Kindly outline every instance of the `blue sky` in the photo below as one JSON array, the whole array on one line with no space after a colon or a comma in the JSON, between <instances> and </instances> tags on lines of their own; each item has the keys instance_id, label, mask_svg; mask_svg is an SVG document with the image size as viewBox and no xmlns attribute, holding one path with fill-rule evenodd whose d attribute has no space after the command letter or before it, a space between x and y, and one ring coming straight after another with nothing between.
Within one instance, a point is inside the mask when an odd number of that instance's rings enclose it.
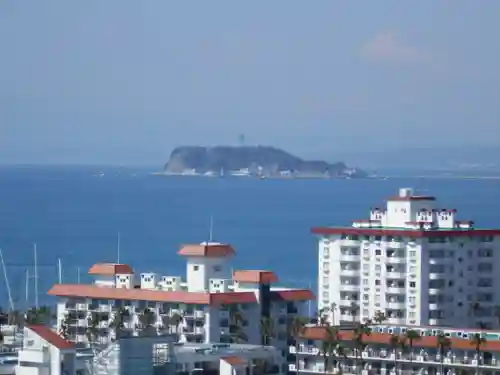
<instances>
[{"instance_id":1,"label":"blue sky","mask_svg":"<svg viewBox=\"0 0 500 375\"><path fill-rule=\"evenodd\" d=\"M306 157L338 158L347 153L404 148L467 145L500 145L499 126L500 54L500 0L344 1L268 1L264 2L212 1L189 2L185 1L33 1L3 0L0 5L0 163L164 164L173 146L187 144L233 144L243 132L248 144L272 144Z\"/></svg>"}]
</instances>

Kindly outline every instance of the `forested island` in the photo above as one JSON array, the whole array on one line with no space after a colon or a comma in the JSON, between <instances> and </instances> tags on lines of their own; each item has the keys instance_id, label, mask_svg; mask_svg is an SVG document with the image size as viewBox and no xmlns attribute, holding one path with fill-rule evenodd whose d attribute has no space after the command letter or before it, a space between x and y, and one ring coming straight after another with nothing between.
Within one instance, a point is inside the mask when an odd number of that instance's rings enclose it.
<instances>
[{"instance_id":1,"label":"forested island","mask_svg":"<svg viewBox=\"0 0 500 375\"><path fill-rule=\"evenodd\" d=\"M174 149L161 174L173 175L238 176L252 176L264 178L278 177L303 178L362 178L367 176L365 172L357 168L348 167L344 162L331 163L321 160L305 160L276 147L268 146L217 146L213 147L193 146L182 146Z\"/></svg>"}]
</instances>

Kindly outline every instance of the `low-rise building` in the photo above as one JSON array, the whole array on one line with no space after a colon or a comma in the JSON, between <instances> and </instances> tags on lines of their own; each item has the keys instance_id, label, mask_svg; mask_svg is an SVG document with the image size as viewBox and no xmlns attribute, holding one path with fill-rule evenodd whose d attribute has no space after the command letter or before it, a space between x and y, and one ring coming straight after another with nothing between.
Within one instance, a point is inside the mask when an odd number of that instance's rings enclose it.
<instances>
[{"instance_id":1,"label":"low-rise building","mask_svg":"<svg viewBox=\"0 0 500 375\"><path fill-rule=\"evenodd\" d=\"M162 276L151 273L136 275L129 265L121 264L99 263L91 267L88 273L95 277L94 284L55 284L48 293L59 298L57 306L58 328L76 342L85 342L94 335L97 342L105 344L116 338L117 326L122 336L129 335L134 336L146 326L153 327L159 332L175 334L181 342L202 343L221 342L225 343L234 342L271 345L280 348L285 355L287 351L287 325L291 318L297 315L306 315L307 303L314 297L310 290L277 287L278 278L274 272L258 270L231 270L229 261L236 252L230 245L215 243L204 243L197 245L185 245L177 253L186 258L186 279L176 275ZM270 322L272 332L263 336L261 330L263 320Z\"/></svg>"},{"instance_id":2,"label":"low-rise building","mask_svg":"<svg viewBox=\"0 0 500 375\"><path fill-rule=\"evenodd\" d=\"M375 325L370 328L371 333L362 335L360 341L356 340L355 331L350 328L323 326L306 326L297 347L290 346L290 352L293 356L297 355L300 374L310 374L319 373L330 374L335 373L368 375L373 374L389 375L412 374L456 375L464 373L473 373L477 371L484 375L492 375L500 372L500 331L492 331L473 329L447 328L431 326L424 327L383 325ZM325 372L324 342L330 342L335 350L328 354L327 368ZM289 365L289 371L297 373L297 361L292 359Z\"/></svg>"}]
</instances>

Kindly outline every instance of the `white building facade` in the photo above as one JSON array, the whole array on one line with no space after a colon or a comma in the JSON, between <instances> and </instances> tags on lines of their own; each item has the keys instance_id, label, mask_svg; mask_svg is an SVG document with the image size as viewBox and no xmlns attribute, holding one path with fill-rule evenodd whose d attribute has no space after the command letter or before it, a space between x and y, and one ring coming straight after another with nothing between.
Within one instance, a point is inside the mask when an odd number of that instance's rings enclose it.
<instances>
[{"instance_id":1,"label":"white building facade","mask_svg":"<svg viewBox=\"0 0 500 375\"><path fill-rule=\"evenodd\" d=\"M500 289L494 286L500 284L500 229L475 229L473 221L457 221L455 209L436 208L436 197L415 195L411 189L401 189L397 196L388 199L385 208L371 208L369 220L354 221L350 227L314 227L311 232L319 237L318 308L329 310L329 319L335 323L363 321L373 317L379 311L385 314L390 324L461 326L492 328L498 325L498 310L496 306L500 304Z\"/></svg>"},{"instance_id":2,"label":"white building facade","mask_svg":"<svg viewBox=\"0 0 500 375\"><path fill-rule=\"evenodd\" d=\"M272 331L270 339L266 344L275 346L287 354L287 324L294 315L305 315L308 301L314 298L310 290L274 287L278 279L272 271L244 270L231 272L230 260L236 251L229 245L214 243L203 243L199 245L187 245L182 247L178 254L187 258L185 280L180 276L161 276L149 273L136 275L129 265L100 263L91 267L89 273L95 277L95 282L89 285L79 284L55 284L48 294L59 297L57 308L59 330L65 327L72 341L87 342L92 317L99 316L97 327L98 341L104 344L116 337L116 330L111 328L119 313L123 321L122 334L136 335L141 329L141 317L146 309L153 314L151 325L160 332L176 334L181 342L193 343L238 342L258 345L262 343L261 324L263 317L272 322ZM180 321L172 320L173 316L181 317Z\"/></svg>"}]
</instances>

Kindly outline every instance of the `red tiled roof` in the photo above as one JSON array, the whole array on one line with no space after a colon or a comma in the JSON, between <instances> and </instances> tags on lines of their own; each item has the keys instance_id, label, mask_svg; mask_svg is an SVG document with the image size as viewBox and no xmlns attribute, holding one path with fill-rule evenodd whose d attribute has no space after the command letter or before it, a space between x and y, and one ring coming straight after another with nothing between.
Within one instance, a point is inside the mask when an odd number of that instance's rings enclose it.
<instances>
[{"instance_id":1,"label":"red tiled roof","mask_svg":"<svg viewBox=\"0 0 500 375\"><path fill-rule=\"evenodd\" d=\"M142 289L131 289L108 287L102 287L93 285L77 284L55 284L48 292L49 295L64 297L83 297L96 299L125 300L139 300L157 302L171 302L191 304L217 305L224 304L252 303L256 303L257 300L254 292L239 292L217 293L177 291L162 291Z\"/></svg>"},{"instance_id":2,"label":"red tiled roof","mask_svg":"<svg viewBox=\"0 0 500 375\"><path fill-rule=\"evenodd\" d=\"M243 366L247 364L247 363L243 358L236 356L229 356L225 357L221 357L221 361L222 360L232 366Z\"/></svg>"},{"instance_id":3,"label":"red tiled roof","mask_svg":"<svg viewBox=\"0 0 500 375\"><path fill-rule=\"evenodd\" d=\"M290 301L307 301L315 299L314 295L310 290L302 289L294 289L292 290L287 290L271 291L271 297L273 300Z\"/></svg>"},{"instance_id":4,"label":"red tiled roof","mask_svg":"<svg viewBox=\"0 0 500 375\"><path fill-rule=\"evenodd\" d=\"M235 255L235 250L229 244L209 243L203 243L198 245L194 244L188 245L183 245L179 251L178 250L178 255L190 257L226 257Z\"/></svg>"},{"instance_id":5,"label":"red tiled roof","mask_svg":"<svg viewBox=\"0 0 500 375\"><path fill-rule=\"evenodd\" d=\"M308 340L323 340L327 338L325 327L318 326L314 327L306 327L301 337ZM377 333L373 332L369 335L365 335L363 341L368 344L381 344L390 345L390 341L391 335L387 333ZM451 346L452 349L466 350L475 351L475 346L469 339L450 338ZM422 336L421 338L413 342L413 347L428 348L437 348L437 336ZM481 346L481 351L487 351L500 352L500 341L486 341L486 343ZM339 334L341 341L349 341L353 340L353 332L341 330Z\"/></svg>"},{"instance_id":6,"label":"red tiled roof","mask_svg":"<svg viewBox=\"0 0 500 375\"><path fill-rule=\"evenodd\" d=\"M63 338L58 334L52 330L48 327L41 325L29 325L25 327L32 331L37 335L50 344L56 347L61 350L70 349L75 349L75 344Z\"/></svg>"},{"instance_id":7,"label":"red tiled roof","mask_svg":"<svg viewBox=\"0 0 500 375\"><path fill-rule=\"evenodd\" d=\"M398 196L394 196L387 199L389 201L426 201L424 200L435 201L436 199L436 197L432 196L403 196L405 197Z\"/></svg>"},{"instance_id":8,"label":"red tiled roof","mask_svg":"<svg viewBox=\"0 0 500 375\"><path fill-rule=\"evenodd\" d=\"M414 238L458 237L463 236L500 236L500 229L458 229L440 230L400 229L368 228L342 227L332 228L334 227L313 227L310 233L321 235L336 235L345 234L349 235L396 236Z\"/></svg>"},{"instance_id":9,"label":"red tiled roof","mask_svg":"<svg viewBox=\"0 0 500 375\"><path fill-rule=\"evenodd\" d=\"M262 284L269 284L278 282L278 278L275 273L271 271L253 270L237 270L233 272L232 280L245 283Z\"/></svg>"},{"instance_id":10,"label":"red tiled roof","mask_svg":"<svg viewBox=\"0 0 500 375\"><path fill-rule=\"evenodd\" d=\"M131 266L126 264L104 263L96 263L89 269L88 274L94 275L113 276L117 274L133 274L134 272Z\"/></svg>"}]
</instances>

